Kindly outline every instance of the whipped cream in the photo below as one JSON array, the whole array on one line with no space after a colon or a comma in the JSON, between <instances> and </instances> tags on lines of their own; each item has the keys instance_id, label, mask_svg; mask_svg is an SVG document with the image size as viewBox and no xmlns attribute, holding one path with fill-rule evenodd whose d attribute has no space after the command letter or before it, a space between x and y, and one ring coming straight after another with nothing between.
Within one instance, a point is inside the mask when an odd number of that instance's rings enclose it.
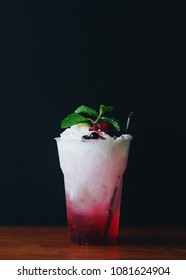
<instances>
[{"instance_id":1,"label":"whipped cream","mask_svg":"<svg viewBox=\"0 0 186 280\"><path fill-rule=\"evenodd\" d=\"M68 128L61 133L60 136L63 139L68 139L66 140L71 139L82 139L80 138L84 135L86 135L90 133L89 128L89 126L85 124L76 124L78 125L74 125L69 128Z\"/></svg>"}]
</instances>

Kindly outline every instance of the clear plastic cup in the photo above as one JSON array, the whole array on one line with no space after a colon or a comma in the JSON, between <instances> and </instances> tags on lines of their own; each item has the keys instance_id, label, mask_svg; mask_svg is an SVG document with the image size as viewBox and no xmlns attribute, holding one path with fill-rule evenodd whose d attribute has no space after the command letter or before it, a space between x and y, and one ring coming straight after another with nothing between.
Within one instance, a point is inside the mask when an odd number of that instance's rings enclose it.
<instances>
[{"instance_id":1,"label":"clear plastic cup","mask_svg":"<svg viewBox=\"0 0 186 280\"><path fill-rule=\"evenodd\" d=\"M127 164L130 143L133 138L128 134L124 134L121 138L109 140L103 140L99 139L93 140L69 140L56 138L60 164L64 177L64 183L65 189L68 231L72 242L83 244L112 244L116 242L118 234L120 215L121 198L123 183L123 177Z\"/></svg>"}]
</instances>

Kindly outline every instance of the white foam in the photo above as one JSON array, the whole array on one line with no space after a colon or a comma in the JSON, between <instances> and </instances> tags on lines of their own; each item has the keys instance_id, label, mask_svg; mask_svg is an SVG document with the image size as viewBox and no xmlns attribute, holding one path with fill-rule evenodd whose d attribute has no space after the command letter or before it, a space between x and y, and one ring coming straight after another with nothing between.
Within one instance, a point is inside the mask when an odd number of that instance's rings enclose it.
<instances>
[{"instance_id":1,"label":"white foam","mask_svg":"<svg viewBox=\"0 0 186 280\"><path fill-rule=\"evenodd\" d=\"M61 139L82 139L80 138L84 135L86 135L90 133L89 129L89 126L84 124L76 124L78 125L74 125L69 128L65 129L60 135Z\"/></svg>"},{"instance_id":2,"label":"white foam","mask_svg":"<svg viewBox=\"0 0 186 280\"><path fill-rule=\"evenodd\" d=\"M104 140L100 139L82 140L81 137L89 132L88 127L82 126L78 128L76 126L66 130L67 132L61 134L61 137L56 138L60 163L61 168L64 175L65 185L65 190L70 200L83 208L95 202L109 202L111 198L119 177L121 178L126 168L130 142L132 139L132 135L125 134L116 139L111 138Z\"/></svg>"}]
</instances>

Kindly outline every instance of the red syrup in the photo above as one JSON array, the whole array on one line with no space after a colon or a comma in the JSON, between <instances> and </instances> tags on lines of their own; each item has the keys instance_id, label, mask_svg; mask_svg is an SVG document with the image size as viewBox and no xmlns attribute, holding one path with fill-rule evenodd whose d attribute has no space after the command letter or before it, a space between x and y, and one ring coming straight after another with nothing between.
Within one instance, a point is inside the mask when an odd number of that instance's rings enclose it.
<instances>
[{"instance_id":1,"label":"red syrup","mask_svg":"<svg viewBox=\"0 0 186 280\"><path fill-rule=\"evenodd\" d=\"M99 245L110 244L114 244L116 240L118 233L120 211L115 212L111 212L111 208L110 210L106 209L102 204L95 203L91 208L80 211L73 207L72 207L70 202L68 202L67 207L67 211L68 229L72 242L80 244L95 244ZM108 222L108 217L109 219L109 225Z\"/></svg>"}]
</instances>

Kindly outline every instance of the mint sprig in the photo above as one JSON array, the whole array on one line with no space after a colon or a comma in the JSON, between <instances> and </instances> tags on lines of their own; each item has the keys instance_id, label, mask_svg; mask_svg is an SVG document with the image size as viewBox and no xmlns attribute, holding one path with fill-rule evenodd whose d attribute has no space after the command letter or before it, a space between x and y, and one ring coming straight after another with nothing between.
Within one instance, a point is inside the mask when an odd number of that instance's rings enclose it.
<instances>
[{"instance_id":1,"label":"mint sprig","mask_svg":"<svg viewBox=\"0 0 186 280\"><path fill-rule=\"evenodd\" d=\"M106 111L107 112L113 111L113 107L110 106L100 105L99 111L99 115L103 115Z\"/></svg>"},{"instance_id":2,"label":"mint sprig","mask_svg":"<svg viewBox=\"0 0 186 280\"><path fill-rule=\"evenodd\" d=\"M75 110L75 114L76 113L80 114L78 113L84 113L90 115L98 117L96 116L98 116L98 112L95 110L85 105L83 105L79 107Z\"/></svg>"},{"instance_id":3,"label":"mint sprig","mask_svg":"<svg viewBox=\"0 0 186 280\"><path fill-rule=\"evenodd\" d=\"M121 125L119 121L115 118L114 117L106 116L105 115L106 112L111 112L113 111L113 107L111 106L100 105L99 110L100 111L97 111L94 109L85 105L81 105L83 106L78 107L74 112L63 119L61 123L61 128L64 129L72 126L76 124L82 123L86 123L89 125L95 125L99 123L100 122L107 122L112 124L118 132L121 130ZM96 117L94 118L96 119L92 119L92 116Z\"/></svg>"},{"instance_id":4,"label":"mint sprig","mask_svg":"<svg viewBox=\"0 0 186 280\"><path fill-rule=\"evenodd\" d=\"M87 118L79 114L74 112L75 113L73 113L69 115L65 118L62 120L61 124L61 128L65 128L70 127L76 124L85 122L85 123L87 122Z\"/></svg>"}]
</instances>

